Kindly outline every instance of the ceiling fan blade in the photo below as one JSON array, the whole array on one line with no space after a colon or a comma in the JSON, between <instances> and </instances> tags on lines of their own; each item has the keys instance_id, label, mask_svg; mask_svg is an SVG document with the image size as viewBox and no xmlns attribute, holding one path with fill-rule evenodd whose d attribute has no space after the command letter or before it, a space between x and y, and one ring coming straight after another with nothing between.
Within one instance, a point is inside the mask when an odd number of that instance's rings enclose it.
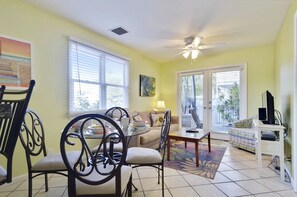
<instances>
[{"instance_id":1,"label":"ceiling fan blade","mask_svg":"<svg viewBox=\"0 0 297 197\"><path fill-rule=\"evenodd\" d=\"M202 45L198 46L198 49L204 49L217 48L221 47L225 45L225 43L215 43L217 44L212 44Z\"/></svg>"},{"instance_id":2,"label":"ceiling fan blade","mask_svg":"<svg viewBox=\"0 0 297 197\"><path fill-rule=\"evenodd\" d=\"M202 39L202 37L198 36L196 36L193 41L193 45L197 48L200 43L201 43Z\"/></svg>"}]
</instances>

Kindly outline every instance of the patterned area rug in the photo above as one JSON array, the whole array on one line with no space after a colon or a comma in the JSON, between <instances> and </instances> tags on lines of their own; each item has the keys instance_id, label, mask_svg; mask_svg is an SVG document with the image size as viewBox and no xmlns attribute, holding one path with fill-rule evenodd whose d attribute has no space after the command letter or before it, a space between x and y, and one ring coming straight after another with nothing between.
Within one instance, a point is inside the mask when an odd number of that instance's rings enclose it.
<instances>
[{"instance_id":1,"label":"patterned area rug","mask_svg":"<svg viewBox=\"0 0 297 197\"><path fill-rule=\"evenodd\" d=\"M180 141L178 142L171 143L170 154L170 161L167 161L167 154L165 157L165 167L171 168L193 174L201 176L207 178L214 179L216 173L225 152L226 148L221 146L211 145L211 152L208 152L208 144L199 143L199 167L196 167L195 150L195 144L188 142L186 150L184 146L184 142Z\"/></svg>"}]
</instances>

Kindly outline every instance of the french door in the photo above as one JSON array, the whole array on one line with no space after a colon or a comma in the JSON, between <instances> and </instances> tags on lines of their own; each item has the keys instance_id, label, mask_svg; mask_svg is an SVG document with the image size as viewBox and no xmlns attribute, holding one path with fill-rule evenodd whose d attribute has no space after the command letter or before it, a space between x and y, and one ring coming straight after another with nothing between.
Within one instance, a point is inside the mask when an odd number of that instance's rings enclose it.
<instances>
[{"instance_id":1,"label":"french door","mask_svg":"<svg viewBox=\"0 0 297 197\"><path fill-rule=\"evenodd\" d=\"M199 128L210 130L213 138L223 139L227 139L227 133L233 122L246 117L246 98L247 94L246 81L246 65L238 65L229 67L205 69L187 72L182 72L178 73L178 78L179 112L182 127Z\"/></svg>"}]
</instances>

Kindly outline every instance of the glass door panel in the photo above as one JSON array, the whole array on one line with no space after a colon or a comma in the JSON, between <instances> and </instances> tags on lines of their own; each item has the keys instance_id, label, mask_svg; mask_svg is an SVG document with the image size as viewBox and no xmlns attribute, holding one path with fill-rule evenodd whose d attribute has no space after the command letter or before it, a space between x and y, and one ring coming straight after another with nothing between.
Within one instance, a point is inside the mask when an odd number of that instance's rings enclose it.
<instances>
[{"instance_id":1,"label":"glass door panel","mask_svg":"<svg viewBox=\"0 0 297 197\"><path fill-rule=\"evenodd\" d=\"M181 102L181 111L182 119L181 124L182 122L182 127L197 128L203 128L203 111L204 107L203 102L204 102L203 95L203 74L193 74L191 75L184 75L180 77L181 97L180 96Z\"/></svg>"},{"instance_id":2,"label":"glass door panel","mask_svg":"<svg viewBox=\"0 0 297 197\"><path fill-rule=\"evenodd\" d=\"M240 103L240 70L234 70L236 71L216 72L212 72L211 77L212 84L211 91L211 101L209 102L211 105L211 120L210 129L215 132L227 133L229 128L231 127L233 122L239 120L240 114L239 115Z\"/></svg>"}]
</instances>

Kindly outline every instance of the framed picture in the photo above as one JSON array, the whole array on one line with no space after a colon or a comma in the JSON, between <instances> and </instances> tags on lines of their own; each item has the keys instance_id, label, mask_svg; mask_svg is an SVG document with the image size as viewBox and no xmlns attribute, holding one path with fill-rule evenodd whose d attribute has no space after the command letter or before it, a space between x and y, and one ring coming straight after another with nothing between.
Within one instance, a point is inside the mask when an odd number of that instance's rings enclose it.
<instances>
[{"instance_id":1,"label":"framed picture","mask_svg":"<svg viewBox=\"0 0 297 197\"><path fill-rule=\"evenodd\" d=\"M0 34L0 84L5 85L9 88L24 88L28 87L28 85L32 77L31 66L32 59L31 58L32 51L32 47L30 43L2 36Z\"/></svg>"},{"instance_id":2,"label":"framed picture","mask_svg":"<svg viewBox=\"0 0 297 197\"><path fill-rule=\"evenodd\" d=\"M156 80L154 77L149 77L144 75L140 75L140 96L149 96L147 97L155 96Z\"/></svg>"}]
</instances>

